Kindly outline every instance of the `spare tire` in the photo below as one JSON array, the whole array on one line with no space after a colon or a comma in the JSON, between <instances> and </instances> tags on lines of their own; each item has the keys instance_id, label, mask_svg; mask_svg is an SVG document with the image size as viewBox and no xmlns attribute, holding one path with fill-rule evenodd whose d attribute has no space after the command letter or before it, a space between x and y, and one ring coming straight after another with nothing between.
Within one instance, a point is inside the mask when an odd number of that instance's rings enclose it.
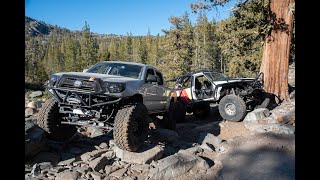
<instances>
[{"instance_id":1,"label":"spare tire","mask_svg":"<svg viewBox=\"0 0 320 180\"><path fill-rule=\"evenodd\" d=\"M231 121L237 122L243 120L247 112L246 105L244 101L241 97L234 95L226 95L220 100L219 105L219 112L222 118L226 120Z\"/></svg>"},{"instance_id":2,"label":"spare tire","mask_svg":"<svg viewBox=\"0 0 320 180\"><path fill-rule=\"evenodd\" d=\"M135 151L143 144L147 137L149 126L148 120L150 119L147 108L141 103L135 103L137 104L127 105L121 108L117 113L115 117L114 127L113 132L113 137L117 146L124 150L131 151Z\"/></svg>"}]
</instances>

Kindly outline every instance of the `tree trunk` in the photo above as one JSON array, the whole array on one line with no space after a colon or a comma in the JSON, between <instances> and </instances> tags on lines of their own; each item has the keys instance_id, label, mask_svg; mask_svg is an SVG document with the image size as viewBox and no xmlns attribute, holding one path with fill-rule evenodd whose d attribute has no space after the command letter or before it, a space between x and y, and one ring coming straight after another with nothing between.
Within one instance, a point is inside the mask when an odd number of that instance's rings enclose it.
<instances>
[{"instance_id":1,"label":"tree trunk","mask_svg":"<svg viewBox=\"0 0 320 180\"><path fill-rule=\"evenodd\" d=\"M276 21L278 25L281 22L278 20L282 20L286 25L284 30L279 28L279 26L274 26L269 35L265 40L261 67L260 71L264 73L264 89L268 92L277 95L280 99L285 101L289 100L288 85L288 76L289 56L291 43L291 39L293 27L293 14L292 9L294 5L294 0L270 0L270 8L271 14L276 14Z\"/></svg>"}]
</instances>

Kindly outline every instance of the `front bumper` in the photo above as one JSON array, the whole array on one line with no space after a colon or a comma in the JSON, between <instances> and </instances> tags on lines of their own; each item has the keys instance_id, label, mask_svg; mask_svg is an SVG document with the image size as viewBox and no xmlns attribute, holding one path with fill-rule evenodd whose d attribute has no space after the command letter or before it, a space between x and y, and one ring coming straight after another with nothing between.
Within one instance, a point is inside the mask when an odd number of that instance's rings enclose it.
<instances>
[{"instance_id":1,"label":"front bumper","mask_svg":"<svg viewBox=\"0 0 320 180\"><path fill-rule=\"evenodd\" d=\"M55 87L51 87L53 88L48 88L48 90L55 98L59 103L61 105L69 105L87 108L91 108L112 104L119 102L123 98L119 97L118 93L112 95L108 94L98 94L95 92L71 89ZM70 99L73 99L73 104Z\"/></svg>"}]
</instances>

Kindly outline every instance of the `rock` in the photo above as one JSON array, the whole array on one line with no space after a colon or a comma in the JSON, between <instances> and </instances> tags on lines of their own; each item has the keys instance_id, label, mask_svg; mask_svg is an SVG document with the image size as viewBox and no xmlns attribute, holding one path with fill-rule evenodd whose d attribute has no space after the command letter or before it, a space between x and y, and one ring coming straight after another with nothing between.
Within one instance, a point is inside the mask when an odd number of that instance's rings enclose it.
<instances>
[{"instance_id":1,"label":"rock","mask_svg":"<svg viewBox=\"0 0 320 180\"><path fill-rule=\"evenodd\" d=\"M295 98L295 90L293 90L289 95L290 100L291 99Z\"/></svg>"},{"instance_id":2,"label":"rock","mask_svg":"<svg viewBox=\"0 0 320 180\"><path fill-rule=\"evenodd\" d=\"M294 134L295 132L295 126L285 124L281 123L274 123L270 124L260 123L244 123L245 127L251 131L258 133L260 133L273 132L279 134Z\"/></svg>"},{"instance_id":3,"label":"rock","mask_svg":"<svg viewBox=\"0 0 320 180\"><path fill-rule=\"evenodd\" d=\"M25 157L26 159L30 159L31 158L37 154L42 151L47 150L46 142L45 133L40 127L34 124L29 122L25 122Z\"/></svg>"},{"instance_id":4,"label":"rock","mask_svg":"<svg viewBox=\"0 0 320 180\"><path fill-rule=\"evenodd\" d=\"M40 162L42 163L38 163L38 167L39 166L41 170L48 169L50 169L52 167L52 163L50 162Z\"/></svg>"},{"instance_id":5,"label":"rock","mask_svg":"<svg viewBox=\"0 0 320 180\"><path fill-rule=\"evenodd\" d=\"M89 163L88 165L94 170L98 172L100 170L104 168L105 168L105 167L109 162L108 158L104 156L100 156L102 157L99 157L95 159L90 162Z\"/></svg>"},{"instance_id":6,"label":"rock","mask_svg":"<svg viewBox=\"0 0 320 180\"><path fill-rule=\"evenodd\" d=\"M74 166L73 171L76 171L80 173L81 174L86 174L89 170L89 166L85 166L81 167L75 167Z\"/></svg>"},{"instance_id":7,"label":"rock","mask_svg":"<svg viewBox=\"0 0 320 180\"><path fill-rule=\"evenodd\" d=\"M29 117L33 115L34 114L34 110L30 108L26 108L25 111L25 117Z\"/></svg>"},{"instance_id":8,"label":"rock","mask_svg":"<svg viewBox=\"0 0 320 180\"><path fill-rule=\"evenodd\" d=\"M108 148L108 144L104 142L103 142L98 146L102 149L107 149Z\"/></svg>"},{"instance_id":9,"label":"rock","mask_svg":"<svg viewBox=\"0 0 320 180\"><path fill-rule=\"evenodd\" d=\"M271 117L275 118L273 119L281 118L287 115L289 111L290 112L296 111L295 110L295 104L290 102L284 102L279 106L278 106L270 111L271 113Z\"/></svg>"},{"instance_id":10,"label":"rock","mask_svg":"<svg viewBox=\"0 0 320 180\"><path fill-rule=\"evenodd\" d=\"M99 150L93 150L95 151L85 153L80 156L81 160L85 162L86 162L91 158L93 158L91 157L95 158L102 155L102 154L108 152L106 151L110 151L107 149L103 149Z\"/></svg>"},{"instance_id":11,"label":"rock","mask_svg":"<svg viewBox=\"0 0 320 180\"><path fill-rule=\"evenodd\" d=\"M80 156L80 157L82 161L87 162L91 157L90 152L88 152L83 154Z\"/></svg>"},{"instance_id":12,"label":"rock","mask_svg":"<svg viewBox=\"0 0 320 180\"><path fill-rule=\"evenodd\" d=\"M210 147L210 144L216 148L217 148L222 141L219 137L212 135L214 134L206 133L200 133L198 140L198 143L201 144L209 144L209 145L206 145ZM212 149L211 147L210 149Z\"/></svg>"},{"instance_id":13,"label":"rock","mask_svg":"<svg viewBox=\"0 0 320 180\"><path fill-rule=\"evenodd\" d=\"M71 164L75 167L78 166L82 166L80 165L85 163L84 162L80 160L81 161L76 161Z\"/></svg>"},{"instance_id":14,"label":"rock","mask_svg":"<svg viewBox=\"0 0 320 180\"><path fill-rule=\"evenodd\" d=\"M58 173L56 177L56 180L77 180L80 175L80 173L74 171L66 170L65 171Z\"/></svg>"},{"instance_id":15,"label":"rock","mask_svg":"<svg viewBox=\"0 0 320 180\"><path fill-rule=\"evenodd\" d=\"M151 134L150 140L152 143L163 142L172 143L176 142L179 138L179 136L177 132L172 130L167 129L163 129L160 128L153 130Z\"/></svg>"},{"instance_id":16,"label":"rock","mask_svg":"<svg viewBox=\"0 0 320 180\"><path fill-rule=\"evenodd\" d=\"M206 143L204 143L200 145L200 148L205 149L211 151L215 151L216 149L213 145Z\"/></svg>"},{"instance_id":17,"label":"rock","mask_svg":"<svg viewBox=\"0 0 320 180\"><path fill-rule=\"evenodd\" d=\"M122 169L118 166L114 165L111 166L107 165L105 167L105 171L106 175L108 175L113 172L119 169Z\"/></svg>"},{"instance_id":18,"label":"rock","mask_svg":"<svg viewBox=\"0 0 320 180\"><path fill-rule=\"evenodd\" d=\"M115 158L115 153L113 151L109 151L105 153L100 156L104 156L108 158L109 159Z\"/></svg>"},{"instance_id":19,"label":"rock","mask_svg":"<svg viewBox=\"0 0 320 180\"><path fill-rule=\"evenodd\" d=\"M193 155L197 155L196 154L204 151L203 150L201 147L197 146L194 147L193 147L186 149L182 149L177 152L180 153L188 153Z\"/></svg>"},{"instance_id":20,"label":"rock","mask_svg":"<svg viewBox=\"0 0 320 180\"><path fill-rule=\"evenodd\" d=\"M270 113L268 109L264 108L257 108L259 109L255 109L254 111L248 113L244 119L243 121L246 122L252 122L266 118L270 116Z\"/></svg>"},{"instance_id":21,"label":"rock","mask_svg":"<svg viewBox=\"0 0 320 180\"><path fill-rule=\"evenodd\" d=\"M124 180L135 180L139 179L135 176L128 176L123 179Z\"/></svg>"},{"instance_id":22,"label":"rock","mask_svg":"<svg viewBox=\"0 0 320 180\"><path fill-rule=\"evenodd\" d=\"M178 153L171 156L169 156L163 159L159 160L155 168L149 170L149 174L148 175L150 179L173 179L188 172L190 170L206 170L210 167L207 162L203 159L197 156L185 153Z\"/></svg>"},{"instance_id":23,"label":"rock","mask_svg":"<svg viewBox=\"0 0 320 180\"><path fill-rule=\"evenodd\" d=\"M127 171L127 169L121 169L117 170L109 175L110 176L111 176L115 177L119 179L122 178Z\"/></svg>"},{"instance_id":24,"label":"rock","mask_svg":"<svg viewBox=\"0 0 320 180\"><path fill-rule=\"evenodd\" d=\"M70 165L74 162L75 162L76 159L74 158L70 158L72 159L69 159L62 161L59 162L58 165L63 165L61 166L66 165Z\"/></svg>"},{"instance_id":25,"label":"rock","mask_svg":"<svg viewBox=\"0 0 320 180\"><path fill-rule=\"evenodd\" d=\"M31 173L32 177L34 177L39 176L41 172L40 173L41 170L38 164L36 163L35 163L32 168Z\"/></svg>"},{"instance_id":26,"label":"rock","mask_svg":"<svg viewBox=\"0 0 320 180\"><path fill-rule=\"evenodd\" d=\"M150 165L148 164L141 164L143 165L138 164L137 165L133 165L131 168L131 170L135 171L140 173L146 171L150 169Z\"/></svg>"},{"instance_id":27,"label":"rock","mask_svg":"<svg viewBox=\"0 0 320 180\"><path fill-rule=\"evenodd\" d=\"M36 91L32 92L29 96L31 98L39 97L43 95L42 91Z\"/></svg>"},{"instance_id":28,"label":"rock","mask_svg":"<svg viewBox=\"0 0 320 180\"><path fill-rule=\"evenodd\" d=\"M57 166L50 168L50 171L54 173L58 173L63 171L67 169L68 168L66 168L62 166Z\"/></svg>"},{"instance_id":29,"label":"rock","mask_svg":"<svg viewBox=\"0 0 320 180\"><path fill-rule=\"evenodd\" d=\"M141 164L148 164L153 160L157 160L161 158L164 152L164 150L162 147L158 146L156 146L152 147L152 145L146 144L147 145L143 145L137 152L131 152L124 150L121 149L117 147L114 148L116 155L116 157L120 158L121 160L122 161L130 163Z\"/></svg>"},{"instance_id":30,"label":"rock","mask_svg":"<svg viewBox=\"0 0 320 180\"><path fill-rule=\"evenodd\" d=\"M87 129L87 132L90 133L90 137L93 138L99 136L104 135L104 133L100 128L94 127L89 126Z\"/></svg>"},{"instance_id":31,"label":"rock","mask_svg":"<svg viewBox=\"0 0 320 180\"><path fill-rule=\"evenodd\" d=\"M98 172L91 172L90 174L93 178L95 180L101 180L103 176L104 175Z\"/></svg>"},{"instance_id":32,"label":"rock","mask_svg":"<svg viewBox=\"0 0 320 180\"><path fill-rule=\"evenodd\" d=\"M112 138L110 141L109 139L109 144L110 148L114 146L116 146L115 142Z\"/></svg>"},{"instance_id":33,"label":"rock","mask_svg":"<svg viewBox=\"0 0 320 180\"><path fill-rule=\"evenodd\" d=\"M229 147L229 144L225 141L221 143L216 150L216 151L220 153L224 153L228 151Z\"/></svg>"},{"instance_id":34,"label":"rock","mask_svg":"<svg viewBox=\"0 0 320 180\"><path fill-rule=\"evenodd\" d=\"M50 162L54 165L56 165L60 160L60 156L58 154L51 152L41 152L39 153L34 157L33 162L37 163L44 162Z\"/></svg>"},{"instance_id":35,"label":"rock","mask_svg":"<svg viewBox=\"0 0 320 180\"><path fill-rule=\"evenodd\" d=\"M26 107L28 108L35 109L36 109L36 107L35 102L32 101L28 103Z\"/></svg>"}]
</instances>

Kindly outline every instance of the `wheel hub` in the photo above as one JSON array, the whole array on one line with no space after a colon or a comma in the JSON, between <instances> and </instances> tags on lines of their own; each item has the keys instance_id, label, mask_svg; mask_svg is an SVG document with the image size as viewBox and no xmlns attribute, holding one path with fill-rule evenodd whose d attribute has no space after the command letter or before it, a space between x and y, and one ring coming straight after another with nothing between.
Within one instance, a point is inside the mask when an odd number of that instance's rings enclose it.
<instances>
[{"instance_id":1,"label":"wheel hub","mask_svg":"<svg viewBox=\"0 0 320 180\"><path fill-rule=\"evenodd\" d=\"M225 106L225 111L228 115L232 116L236 114L236 106L232 103L227 103Z\"/></svg>"}]
</instances>

